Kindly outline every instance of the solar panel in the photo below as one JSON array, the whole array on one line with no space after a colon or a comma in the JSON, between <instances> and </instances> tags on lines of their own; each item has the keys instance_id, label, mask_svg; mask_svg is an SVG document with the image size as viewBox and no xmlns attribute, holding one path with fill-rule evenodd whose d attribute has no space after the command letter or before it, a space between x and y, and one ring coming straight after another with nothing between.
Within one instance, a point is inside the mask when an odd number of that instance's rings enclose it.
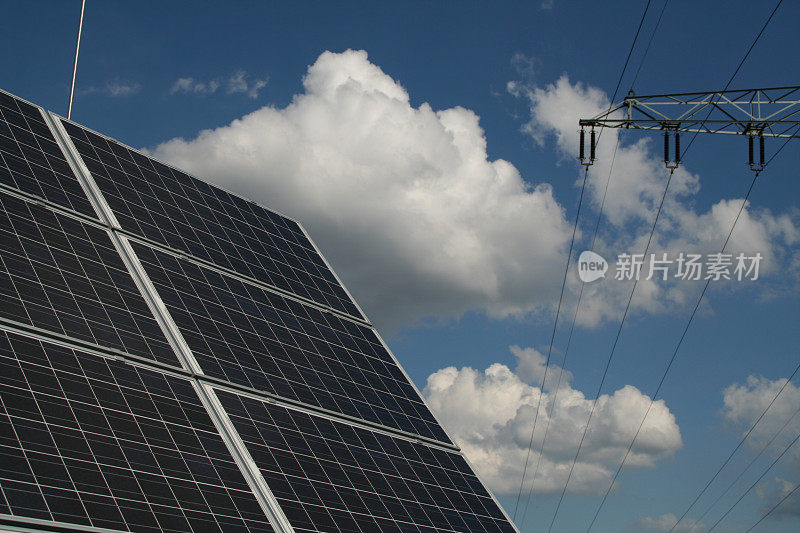
<instances>
[{"instance_id":1,"label":"solar panel","mask_svg":"<svg viewBox=\"0 0 800 533\"><path fill-rule=\"evenodd\" d=\"M460 455L414 442L219 390L219 398L296 531L450 531L495 532L514 531L500 509Z\"/></svg>"},{"instance_id":2,"label":"solar panel","mask_svg":"<svg viewBox=\"0 0 800 533\"><path fill-rule=\"evenodd\" d=\"M450 442L407 378L371 329L210 269L141 244L134 244L135 251L204 372L208 375L266 392L441 441Z\"/></svg>"},{"instance_id":3,"label":"solar panel","mask_svg":"<svg viewBox=\"0 0 800 533\"><path fill-rule=\"evenodd\" d=\"M71 170L38 108L19 99L0 91L0 184L22 191L91 217L96 219L96 214L77 179Z\"/></svg>"},{"instance_id":4,"label":"solar panel","mask_svg":"<svg viewBox=\"0 0 800 533\"><path fill-rule=\"evenodd\" d=\"M179 367L177 359L105 230L0 191L0 297L4 301L0 307L0 317L31 326Z\"/></svg>"},{"instance_id":5,"label":"solar panel","mask_svg":"<svg viewBox=\"0 0 800 533\"><path fill-rule=\"evenodd\" d=\"M269 523L188 380L24 337L0 331L0 426L0 456L3 462L0 471L0 516L29 518L126 531L210 532L214 531L273 532Z\"/></svg>"},{"instance_id":6,"label":"solar panel","mask_svg":"<svg viewBox=\"0 0 800 533\"><path fill-rule=\"evenodd\" d=\"M295 294L362 319L362 315L297 223L293 221L147 157L118 143L69 122L62 121L77 149L112 209L122 228L134 234Z\"/></svg>"},{"instance_id":7,"label":"solar panel","mask_svg":"<svg viewBox=\"0 0 800 533\"><path fill-rule=\"evenodd\" d=\"M419 393L298 223L162 164L138 152L0 92L0 427L0 526L51 532L92 528L97 531L388 532L517 531L422 400Z\"/></svg>"}]
</instances>

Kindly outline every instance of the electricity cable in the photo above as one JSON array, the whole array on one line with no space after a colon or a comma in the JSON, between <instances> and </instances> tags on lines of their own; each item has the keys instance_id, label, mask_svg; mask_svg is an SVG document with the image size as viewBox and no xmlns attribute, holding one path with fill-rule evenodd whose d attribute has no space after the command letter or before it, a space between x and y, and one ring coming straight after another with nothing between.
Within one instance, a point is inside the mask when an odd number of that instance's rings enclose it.
<instances>
[{"instance_id":1,"label":"electricity cable","mask_svg":"<svg viewBox=\"0 0 800 533\"><path fill-rule=\"evenodd\" d=\"M718 520L708 529L706 533L709 533L715 529L718 524L722 522L729 514L742 500L763 478L772 468L789 450L800 438L800 432L784 449L764 471L742 494Z\"/></svg>"},{"instance_id":2,"label":"electricity cable","mask_svg":"<svg viewBox=\"0 0 800 533\"><path fill-rule=\"evenodd\" d=\"M800 483L799 483L779 501L771 508L755 523L748 529L746 533L748 533L752 530L765 519L778 507L787 499L793 495L800 487Z\"/></svg>"},{"instance_id":3,"label":"electricity cable","mask_svg":"<svg viewBox=\"0 0 800 533\"><path fill-rule=\"evenodd\" d=\"M668 532L671 533L684 518L710 486L744 443L786 387L789 384L800 369L800 363L798 365L764 410L740 440L734 449L730 453L701 491L697 495Z\"/></svg>"},{"instance_id":4,"label":"electricity cable","mask_svg":"<svg viewBox=\"0 0 800 533\"><path fill-rule=\"evenodd\" d=\"M800 406L786 421L785 421L780 429L774 433L770 439L751 460L748 464L717 498L695 521L695 522L699 523L735 485L750 468L763 454L796 416L800 411Z\"/></svg>"},{"instance_id":5,"label":"electricity cable","mask_svg":"<svg viewBox=\"0 0 800 533\"><path fill-rule=\"evenodd\" d=\"M567 262L565 269L559 301L552 334L545 365L545 370L542 381L539 394L539 401L537 403L531 435L518 493L512 518L515 520L521 497L533 442L541 398L551 358L553 344L558 322L572 252L584 190L588 173L588 167L587 165L584 175L577 212ZM617 94L642 27L644 21L652 0L648 0L638 26L632 43L630 47L611 100L612 105Z\"/></svg>"}]
</instances>

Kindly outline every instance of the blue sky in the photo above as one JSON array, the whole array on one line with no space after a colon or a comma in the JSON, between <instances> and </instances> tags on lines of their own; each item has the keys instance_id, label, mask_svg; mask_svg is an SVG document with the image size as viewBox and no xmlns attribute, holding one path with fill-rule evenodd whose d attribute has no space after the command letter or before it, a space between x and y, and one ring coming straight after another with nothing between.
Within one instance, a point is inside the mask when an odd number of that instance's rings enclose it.
<instances>
[{"instance_id":1,"label":"blue sky","mask_svg":"<svg viewBox=\"0 0 800 533\"><path fill-rule=\"evenodd\" d=\"M403 3L89 2L86 15L72 119L297 218L306 226L410 374L511 513L525 449L519 445L536 401L579 193L575 117L608 104L645 2ZM662 531L685 509L798 363L800 263L800 183L797 179L798 145L793 141L758 180L739 233L732 240L738 251L763 252L769 260L759 281L712 285L663 388L637 463L625 468L593 531ZM697 283L642 286L615 353L586 447L553 531L586 529L620 457L618 448L655 387L701 288ZM633 89L640 94L722 89L775 2L692 2L671 0ZM565 366L573 377L561 390L551 430L562 450L546 448L542 470L522 531L537 531L549 524L569 464L613 341L629 286L608 278L588 288ZM699 137L676 178L652 252L716 251L751 178L741 137ZM4 1L0 87L55 112L66 114L79 2ZM623 134L607 211L602 218L598 251L608 257L641 250L665 177L656 135ZM798 85L800 4L785 1L730 87L743 88ZM792 449L715 530L743 531L800 479L800 452ZM699 517L800 404L800 391L792 383L689 517ZM614 140L610 132L602 143L581 216L578 251L587 248L600 205L591 184L603 185ZM684 520L677 531L706 531L783 449L775 444L696 527ZM579 286L573 267L553 351L553 363L560 365ZM759 527L764 531L795 531L800 523L800 502L795 495ZM628 90L663 2L653 0L620 91ZM774 442L786 445L800 429L796 418Z\"/></svg>"}]
</instances>

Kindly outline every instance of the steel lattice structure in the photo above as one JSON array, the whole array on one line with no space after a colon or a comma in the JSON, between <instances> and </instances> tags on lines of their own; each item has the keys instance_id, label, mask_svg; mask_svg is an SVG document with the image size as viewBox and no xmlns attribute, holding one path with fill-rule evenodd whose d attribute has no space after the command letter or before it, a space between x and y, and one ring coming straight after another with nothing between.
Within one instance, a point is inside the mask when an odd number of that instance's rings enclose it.
<instances>
[{"instance_id":1,"label":"steel lattice structure","mask_svg":"<svg viewBox=\"0 0 800 533\"><path fill-rule=\"evenodd\" d=\"M782 87L719 91L713 92L695 92L638 96L631 92L620 103L612 105L608 110L592 118L578 120L581 127L580 156L582 164L590 164L595 159L594 130L598 128L657 130L665 132L665 162L671 167L680 161L679 136L680 132L743 135L749 136L750 152L750 164L756 169L764 164L764 137L800 138L800 86ZM585 128L590 128L591 137L589 162L584 157ZM761 165L755 165L753 154L753 137L759 137L759 146ZM669 153L669 133L675 133L675 158L670 162Z\"/></svg>"},{"instance_id":2,"label":"steel lattice structure","mask_svg":"<svg viewBox=\"0 0 800 533\"><path fill-rule=\"evenodd\" d=\"M607 111L589 119L581 119L578 123L583 127L598 127L707 133L716 133L746 135L762 135L766 137L800 138L800 133L789 131L800 123L800 86L771 88L667 94L640 96L630 93L621 103L614 105Z\"/></svg>"}]
</instances>

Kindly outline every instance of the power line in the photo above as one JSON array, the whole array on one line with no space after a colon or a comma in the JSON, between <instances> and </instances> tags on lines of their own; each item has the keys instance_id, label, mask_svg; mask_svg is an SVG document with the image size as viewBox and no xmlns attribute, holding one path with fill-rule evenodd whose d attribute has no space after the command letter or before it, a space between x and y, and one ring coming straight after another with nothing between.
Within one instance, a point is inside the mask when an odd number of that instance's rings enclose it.
<instances>
[{"instance_id":1,"label":"power line","mask_svg":"<svg viewBox=\"0 0 800 533\"><path fill-rule=\"evenodd\" d=\"M747 59L780 6L784 0L779 0L772 12L765 22L744 56L738 65L733 74L725 86L722 92L726 91L728 89L746 60ZM682 155L685 159L686 154L691 147L697 137L699 131L696 131L685 148ZM709 118L714 109L715 100L712 99L709 103L709 111L702 123L704 123Z\"/></svg>"},{"instance_id":2,"label":"power line","mask_svg":"<svg viewBox=\"0 0 800 533\"><path fill-rule=\"evenodd\" d=\"M632 288L609 355L592 407L575 455L571 465L570 470L548 530L551 531L557 516L582 447L605 381L614 354L619 341L624 324L629 311L633 296L638 282L638 278L636 278ZM671 180L674 173L674 168L669 173L666 186L656 213L643 256L647 255L658 220L660 216Z\"/></svg>"},{"instance_id":3,"label":"power line","mask_svg":"<svg viewBox=\"0 0 800 533\"><path fill-rule=\"evenodd\" d=\"M526 515L529 502L533 491L550 425L555 408L564 370L569 352L576 322L577 316L579 310L585 284L582 283L579 292L562 361L550 411L546 422L544 435L537 460L537 462L521 521L523 524ZM595 242L597 237L614 164L619 145L619 134L616 141L610 164L609 173L606 183L597 220L596 222L590 250L594 250Z\"/></svg>"},{"instance_id":4,"label":"power line","mask_svg":"<svg viewBox=\"0 0 800 533\"><path fill-rule=\"evenodd\" d=\"M715 473L698 494L672 527L668 533L671 533L684 518L710 486L750 435L754 429L774 403L786 387L791 381L800 369L800 364L798 364L794 371L775 395L768 405L748 430Z\"/></svg>"},{"instance_id":5,"label":"power line","mask_svg":"<svg viewBox=\"0 0 800 533\"><path fill-rule=\"evenodd\" d=\"M633 88L637 80L645 59L648 53L653 41L658 28L660 25L663 15L668 4L670 0L665 0L655 26L652 31L647 45L638 65L634 78L631 83L631 91Z\"/></svg>"},{"instance_id":6,"label":"power line","mask_svg":"<svg viewBox=\"0 0 800 533\"><path fill-rule=\"evenodd\" d=\"M542 380L535 412L533 425L532 429L519 489L512 518L515 520L523 489L525 477L530 458L530 454L533 446L533 442L537 418L542 397L552 352L552 348L563 298L570 263L582 204L589 167L586 165L579 199L567 260L565 267L557 310L546 361L544 374Z\"/></svg>"},{"instance_id":7,"label":"power line","mask_svg":"<svg viewBox=\"0 0 800 533\"><path fill-rule=\"evenodd\" d=\"M604 505L626 461L652 407L674 362L680 347L682 344L705 294L710 284L711 279L708 278L694 307L687 323L676 346L654 393L653 394L646 410L620 464L613 477L597 509L587 530L591 529ZM741 204L730 230L727 235L720 253L724 253L733 232L743 210L746 205L754 185L759 174L757 171L752 181L746 195Z\"/></svg>"},{"instance_id":8,"label":"power line","mask_svg":"<svg viewBox=\"0 0 800 533\"><path fill-rule=\"evenodd\" d=\"M652 0L648 0L636 31L633 41L631 45L625 62L621 73L614 91L611 101L612 106L615 99L622 81L625 72L633 51L642 27L644 21Z\"/></svg>"},{"instance_id":9,"label":"power line","mask_svg":"<svg viewBox=\"0 0 800 533\"><path fill-rule=\"evenodd\" d=\"M748 464L739 474L717 498L695 521L700 522L730 490L742 477L770 446L789 424L800 412L800 406L799 408L786 420L782 426L759 451Z\"/></svg>"},{"instance_id":10,"label":"power line","mask_svg":"<svg viewBox=\"0 0 800 533\"><path fill-rule=\"evenodd\" d=\"M775 396L753 425L744 436L708 482L673 526L669 533L673 531L680 521L684 518L710 486L748 437L755 427L786 386L800 369L800 364L799 364L783 386ZM694 317L704 294L708 286L707 282L684 330L678 347L685 336L690 324ZM747 192L747 194L737 214L736 221L738 219L752 190L759 173L757 172L754 177ZM789 137L769 159L765 165L765 167L788 145Z\"/></svg>"},{"instance_id":11,"label":"power line","mask_svg":"<svg viewBox=\"0 0 800 533\"><path fill-rule=\"evenodd\" d=\"M779 148L767 161L764 166L765 167L787 146L790 140L792 140L792 137L788 137L784 142ZM800 130L800 124L796 125L798 126L794 126L795 129Z\"/></svg>"},{"instance_id":12,"label":"power line","mask_svg":"<svg viewBox=\"0 0 800 533\"><path fill-rule=\"evenodd\" d=\"M694 308L669 361L636 431L631 442L602 499L588 527L587 532L591 530L615 484L638 436L671 368L693 320L711 281L709 277L706 282ZM783 0L780 0L761 28L753 42L729 79L723 91L727 89L733 81L747 58L762 35ZM720 253L724 253L735 227L748 200L760 172L756 172L745 197L741 204L730 230L725 240ZM696 132L692 140L684 151L681 159L685 161L685 155L697 135ZM710 110L703 122L711 115ZM655 229L655 224L649 238L652 239L652 233ZM771 157L770 161L776 156L779 151ZM626 318L623 314L623 323Z\"/></svg>"},{"instance_id":13,"label":"power line","mask_svg":"<svg viewBox=\"0 0 800 533\"><path fill-rule=\"evenodd\" d=\"M583 292L583 286L582 284L576 305L576 308L571 325L568 339L563 361L562 362L551 408L546 424L544 437L541 446L533 479L526 503L525 513L523 513L523 518L527 510L527 506L530 500L531 495L534 489L536 476L538 472L549 428L550 423L555 406L562 379L565 362L571 342ZM606 182L602 202L595 227L591 248L593 250L597 236L600 222L613 170L614 163L619 146L620 139L618 135L609 169L609 175ZM592 404L592 408L574 460L571 466L566 483L549 528L552 529L574 468L596 405L596 402ZM636 42L642 27L643 23L651 2L648 1L637 30L613 95L611 101L612 107ZM612 353L606 366L600 386L601 390L605 379L613 352L615 348L636 287L638 280L635 282L628 301L624 315L612 349ZM639 64L634 81L635 82L651 44L655 33L661 21L662 16L668 0L667 0L652 31L647 47ZM672 176L671 171L666 186L654 223L654 229L661 211ZM649 248L653 234L652 230L645 251L645 256ZM602 129L597 141L602 134ZM545 370L545 376L547 371L547 366Z\"/></svg>"},{"instance_id":14,"label":"power line","mask_svg":"<svg viewBox=\"0 0 800 533\"><path fill-rule=\"evenodd\" d=\"M551 359L552 350L565 288L579 217L584 192L588 173L588 166L586 166L573 231L558 304L557 310L545 365L545 369L540 389L528 448L519 490L512 519L516 520L516 515L521 497L533 442L540 404ZM652 0L648 0L630 47L611 100L610 107L614 102L626 70ZM533 484L525 505L526 512L533 488ZM537 465L538 471L538 463L541 459L541 453Z\"/></svg>"},{"instance_id":15,"label":"power line","mask_svg":"<svg viewBox=\"0 0 800 533\"><path fill-rule=\"evenodd\" d=\"M714 524L708 529L706 533L710 533L724 519L761 480L772 468L788 451L800 438L800 432L784 449L781 453L747 489Z\"/></svg>"},{"instance_id":16,"label":"power line","mask_svg":"<svg viewBox=\"0 0 800 533\"><path fill-rule=\"evenodd\" d=\"M798 484L788 493L762 516L761 518L748 529L746 533L748 533L753 529L765 519L778 507L787 499L793 495L795 491L796 491L800 488L800 484Z\"/></svg>"}]
</instances>

